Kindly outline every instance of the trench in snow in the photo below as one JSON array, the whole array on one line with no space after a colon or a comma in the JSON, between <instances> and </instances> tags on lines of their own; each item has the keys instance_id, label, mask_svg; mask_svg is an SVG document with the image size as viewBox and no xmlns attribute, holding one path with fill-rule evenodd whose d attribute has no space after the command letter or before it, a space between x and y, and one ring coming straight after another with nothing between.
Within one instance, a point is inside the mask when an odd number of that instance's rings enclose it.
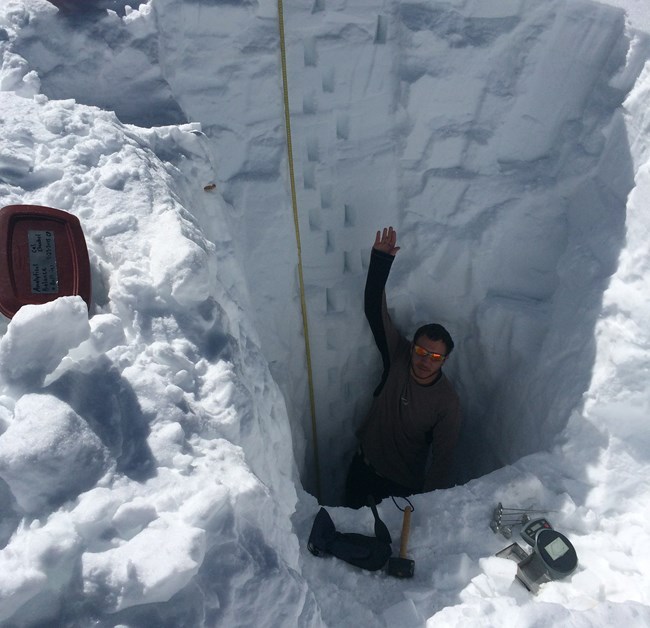
<instances>
[{"instance_id":1,"label":"trench in snow","mask_svg":"<svg viewBox=\"0 0 650 628\"><path fill-rule=\"evenodd\" d=\"M356 32L343 32L312 8L287 5L290 95L313 360L323 502L337 504L354 441L354 429L363 416L379 374L379 359L362 316L362 293L369 250L376 229L391 223L398 228L402 247L387 290L395 319L408 335L421 323L437 319L450 329L458 347L446 369L462 396L465 423L456 458L455 481L461 483L552 445L589 385L594 358L594 329L603 296L624 241L625 204L634 179L626 132L619 109L626 92L614 80L625 62L627 43L622 12L593 3L593 20L583 20L585 3L554 3L547 10L530 3L513 15L487 18L431 3L394 2L369 16L365 8L349 8ZM296 255L287 178L276 21L257 15L252 6L186 4L176 10L186 12L187 32L171 33L160 19L149 31L101 11L53 15L35 22L18 50L40 74L43 94L115 110L121 121L144 126L200 121L214 151L218 188L237 214L240 257L248 280L262 344L273 373L285 395L295 441L294 450L305 488L315 490L303 341L295 274ZM239 14L240 30L216 35L219 11ZM48 28L69 30L67 50L46 49ZM234 93L228 86L228 73L249 79L250 94ZM121 14L125 2L112 3Z\"/></svg>"}]
</instances>

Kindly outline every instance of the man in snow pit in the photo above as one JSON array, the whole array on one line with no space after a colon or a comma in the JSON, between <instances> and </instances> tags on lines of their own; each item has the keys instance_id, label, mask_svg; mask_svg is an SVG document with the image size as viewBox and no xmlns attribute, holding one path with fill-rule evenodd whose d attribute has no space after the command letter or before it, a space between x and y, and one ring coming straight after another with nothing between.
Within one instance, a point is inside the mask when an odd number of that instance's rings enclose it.
<instances>
[{"instance_id":1,"label":"man in snow pit","mask_svg":"<svg viewBox=\"0 0 650 628\"><path fill-rule=\"evenodd\" d=\"M432 323L418 328L411 343L398 332L388 314L384 290L397 251L397 232L390 226L377 233L372 251L365 289L365 313L383 361L383 373L368 415L357 431L360 444L349 468L346 484L345 507L359 508L367 504L369 494L378 503L387 496L407 496L449 486L448 474L453 450L458 438L461 420L458 395L441 370L454 346L451 336L442 325Z\"/></svg>"}]
</instances>

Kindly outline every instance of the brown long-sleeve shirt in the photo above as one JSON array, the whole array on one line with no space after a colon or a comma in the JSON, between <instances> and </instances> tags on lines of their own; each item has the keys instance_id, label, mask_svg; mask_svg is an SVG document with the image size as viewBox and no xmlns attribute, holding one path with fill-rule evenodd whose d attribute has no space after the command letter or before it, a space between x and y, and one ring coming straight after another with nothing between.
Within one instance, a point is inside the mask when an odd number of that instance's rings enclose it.
<instances>
[{"instance_id":1,"label":"brown long-sleeve shirt","mask_svg":"<svg viewBox=\"0 0 650 628\"><path fill-rule=\"evenodd\" d=\"M394 258L373 249L366 286L365 301L366 314L385 365L382 381L375 394L370 411L357 433L365 456L379 474L417 492L424 492L449 486L448 473L454 447L457 441L461 422L459 398L448 378L443 373L430 385L420 385L410 376L410 361L411 343L400 334L390 319L386 306L384 287Z\"/></svg>"}]
</instances>

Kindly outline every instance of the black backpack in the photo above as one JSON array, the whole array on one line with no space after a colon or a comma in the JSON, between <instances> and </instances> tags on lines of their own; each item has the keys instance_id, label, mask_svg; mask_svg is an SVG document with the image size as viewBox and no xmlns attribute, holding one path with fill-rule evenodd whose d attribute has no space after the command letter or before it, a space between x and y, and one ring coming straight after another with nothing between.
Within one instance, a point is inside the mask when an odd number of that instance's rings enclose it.
<instances>
[{"instance_id":1,"label":"black backpack","mask_svg":"<svg viewBox=\"0 0 650 628\"><path fill-rule=\"evenodd\" d=\"M381 569L386 563L391 554L391 544L392 540L388 529L379 516L375 505L373 501L369 505L375 519L375 537L368 536L355 533L341 533L336 531L333 521L325 509L321 508L317 514L313 524L308 543L308 550L316 556L332 555L358 567L373 571Z\"/></svg>"}]
</instances>

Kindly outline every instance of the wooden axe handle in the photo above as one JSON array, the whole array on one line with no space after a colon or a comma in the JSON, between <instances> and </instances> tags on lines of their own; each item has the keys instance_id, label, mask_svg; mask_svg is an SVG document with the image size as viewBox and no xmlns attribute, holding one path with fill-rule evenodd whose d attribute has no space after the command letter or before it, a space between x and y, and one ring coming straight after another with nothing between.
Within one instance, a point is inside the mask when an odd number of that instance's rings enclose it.
<instances>
[{"instance_id":1,"label":"wooden axe handle","mask_svg":"<svg viewBox=\"0 0 650 628\"><path fill-rule=\"evenodd\" d=\"M401 534L400 550L399 554L400 558L406 558L408 542L409 539L411 514L412 510L411 506L406 506L403 517L403 522Z\"/></svg>"}]
</instances>

